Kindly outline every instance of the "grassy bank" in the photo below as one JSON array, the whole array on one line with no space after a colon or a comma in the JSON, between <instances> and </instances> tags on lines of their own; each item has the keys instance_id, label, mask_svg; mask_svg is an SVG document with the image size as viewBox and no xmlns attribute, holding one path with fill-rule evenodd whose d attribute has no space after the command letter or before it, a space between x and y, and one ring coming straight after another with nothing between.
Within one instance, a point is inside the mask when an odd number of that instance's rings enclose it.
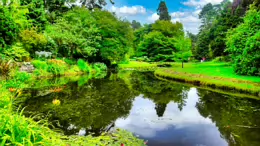
<instances>
[{"instance_id":1,"label":"grassy bank","mask_svg":"<svg viewBox=\"0 0 260 146\"><path fill-rule=\"evenodd\" d=\"M130 63L124 64L119 64L119 69L125 69L123 70L132 69L142 69L153 68L157 67L157 64L145 62L133 61L128 62Z\"/></svg>"},{"instance_id":2,"label":"grassy bank","mask_svg":"<svg viewBox=\"0 0 260 146\"><path fill-rule=\"evenodd\" d=\"M184 68L181 68L181 64L176 63L172 64L173 68L164 68L158 69L155 71L155 75L163 78L190 83L197 85L201 85L206 86L213 88L228 90L235 90L242 93L252 94L255 95L260 96L260 77L246 76L244 76L236 75L233 71L232 67L225 63L212 63L208 62L210 63L188 63L184 65Z\"/></svg>"}]
</instances>

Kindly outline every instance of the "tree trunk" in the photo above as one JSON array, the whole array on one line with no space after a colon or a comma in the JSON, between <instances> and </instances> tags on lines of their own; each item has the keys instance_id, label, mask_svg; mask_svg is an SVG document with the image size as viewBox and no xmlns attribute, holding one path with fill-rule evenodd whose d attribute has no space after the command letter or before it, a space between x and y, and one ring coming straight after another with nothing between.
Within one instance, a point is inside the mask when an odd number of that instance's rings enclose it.
<instances>
[{"instance_id":1,"label":"tree trunk","mask_svg":"<svg viewBox=\"0 0 260 146\"><path fill-rule=\"evenodd\" d=\"M182 68L184 68L184 62L182 60Z\"/></svg>"}]
</instances>

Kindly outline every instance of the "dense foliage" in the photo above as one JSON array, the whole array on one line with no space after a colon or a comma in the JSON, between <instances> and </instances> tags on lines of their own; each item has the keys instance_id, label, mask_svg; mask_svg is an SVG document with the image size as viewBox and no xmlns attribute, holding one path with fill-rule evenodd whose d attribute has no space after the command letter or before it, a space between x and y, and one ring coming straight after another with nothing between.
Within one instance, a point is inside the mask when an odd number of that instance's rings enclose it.
<instances>
[{"instance_id":1,"label":"dense foliage","mask_svg":"<svg viewBox=\"0 0 260 146\"><path fill-rule=\"evenodd\" d=\"M17 31L17 26L15 22L7 8L3 7L0 7L0 35L1 33L0 42L0 49L2 49L8 45L10 45L14 42L17 35L18 29Z\"/></svg>"},{"instance_id":2,"label":"dense foliage","mask_svg":"<svg viewBox=\"0 0 260 146\"><path fill-rule=\"evenodd\" d=\"M248 75L260 75L260 12L253 8L250 9L252 10L249 10L244 18L244 22L242 23L236 28L229 31L227 37L227 50L231 55L232 59L234 63L235 72L239 74Z\"/></svg>"},{"instance_id":3,"label":"dense foliage","mask_svg":"<svg viewBox=\"0 0 260 146\"><path fill-rule=\"evenodd\" d=\"M154 23L154 24L150 25L146 25L138 30L135 31L136 39L135 43L137 43L136 50L136 56L139 57L143 57L147 58L146 61L174 61L174 57L173 53L176 52L175 43L177 43L173 40L176 38L183 38L184 36L183 26L180 22L173 23L169 21L163 20L159 20Z\"/></svg>"},{"instance_id":4,"label":"dense foliage","mask_svg":"<svg viewBox=\"0 0 260 146\"><path fill-rule=\"evenodd\" d=\"M233 60L234 64L234 71L239 74L248 75L259 75L259 69L260 67L256 64L259 64L258 58L259 54L259 20L260 22L259 13L259 0L252 0L248 1L238 0L232 2L225 0L220 4L216 5L208 4L203 7L199 15L202 22L199 33L195 36L192 34L188 33L188 35L192 40L192 50L194 58L198 60L205 58L208 60L214 60L229 61Z\"/></svg>"}]
</instances>

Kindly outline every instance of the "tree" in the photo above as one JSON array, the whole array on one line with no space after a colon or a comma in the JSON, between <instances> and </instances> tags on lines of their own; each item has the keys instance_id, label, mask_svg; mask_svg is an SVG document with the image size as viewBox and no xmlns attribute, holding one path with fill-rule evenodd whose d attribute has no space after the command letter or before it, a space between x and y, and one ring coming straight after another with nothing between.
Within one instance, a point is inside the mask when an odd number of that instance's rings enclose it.
<instances>
[{"instance_id":1,"label":"tree","mask_svg":"<svg viewBox=\"0 0 260 146\"><path fill-rule=\"evenodd\" d=\"M191 51L192 49L192 54L194 54L196 50L194 49L196 49L197 35L190 33L192 32L187 31L187 37L191 39L192 43L192 47Z\"/></svg>"},{"instance_id":2,"label":"tree","mask_svg":"<svg viewBox=\"0 0 260 146\"><path fill-rule=\"evenodd\" d=\"M138 46L140 42L144 40L144 36L152 31L152 27L151 29L152 25L150 24L144 24L144 26L134 31L134 37L135 35L134 39L134 43L133 41L134 45L134 48L135 56L142 56L142 52L138 52Z\"/></svg>"},{"instance_id":3,"label":"tree","mask_svg":"<svg viewBox=\"0 0 260 146\"><path fill-rule=\"evenodd\" d=\"M208 27L206 26L211 25L217 14L217 12L215 8L215 6L214 6L210 3L209 3L204 6L199 14L199 17L202 21L202 26L200 27Z\"/></svg>"},{"instance_id":4,"label":"tree","mask_svg":"<svg viewBox=\"0 0 260 146\"><path fill-rule=\"evenodd\" d=\"M28 9L28 13L26 13L26 16L28 20L30 20L33 27L37 27L40 31L44 30L46 28L44 28L47 22L46 15L44 7L44 1L42 0L21 0L20 2L21 6L26 6Z\"/></svg>"},{"instance_id":5,"label":"tree","mask_svg":"<svg viewBox=\"0 0 260 146\"><path fill-rule=\"evenodd\" d=\"M92 14L96 21L96 26L99 28L101 36L102 36L101 41L97 47L100 51L96 54L101 57L103 58L101 59L108 63L107 65L111 65L109 64L115 62L117 63L124 59L126 55L133 46L134 35L133 30L131 27L131 23L127 21L123 20L121 20L111 13L107 11L95 10Z\"/></svg>"},{"instance_id":6,"label":"tree","mask_svg":"<svg viewBox=\"0 0 260 146\"><path fill-rule=\"evenodd\" d=\"M166 103L155 103L155 109L158 117L163 117L164 113L166 109L167 105Z\"/></svg>"},{"instance_id":7,"label":"tree","mask_svg":"<svg viewBox=\"0 0 260 146\"><path fill-rule=\"evenodd\" d=\"M159 20L163 20L170 21L171 20L171 16L169 14L167 6L165 1L163 0L161 0L161 1L157 10L157 14L159 15Z\"/></svg>"},{"instance_id":8,"label":"tree","mask_svg":"<svg viewBox=\"0 0 260 146\"><path fill-rule=\"evenodd\" d=\"M0 35L1 33L0 42L0 49L4 48L8 45L11 45L15 40L17 36L18 32L18 27L11 15L8 9L4 7L0 7Z\"/></svg>"},{"instance_id":9,"label":"tree","mask_svg":"<svg viewBox=\"0 0 260 146\"><path fill-rule=\"evenodd\" d=\"M182 23L179 22L173 23L171 21L159 20L157 21L153 24L152 25L152 31L157 31L163 33L164 36L169 37L173 37L184 36L184 32Z\"/></svg>"},{"instance_id":10,"label":"tree","mask_svg":"<svg viewBox=\"0 0 260 146\"><path fill-rule=\"evenodd\" d=\"M106 0L80 0L80 1L82 5L82 7L86 7L91 10L95 9L96 8L100 9L104 6L108 4L107 3ZM111 4L114 4L114 1L113 0L109 0Z\"/></svg>"},{"instance_id":11,"label":"tree","mask_svg":"<svg viewBox=\"0 0 260 146\"><path fill-rule=\"evenodd\" d=\"M136 21L137 20L133 20L131 25L133 26L131 27L135 30L136 30L142 27L141 23Z\"/></svg>"},{"instance_id":12,"label":"tree","mask_svg":"<svg viewBox=\"0 0 260 146\"><path fill-rule=\"evenodd\" d=\"M97 54L99 45L101 40L100 31L96 26L96 21L91 15L90 11L86 9L82 8L75 8L74 10L70 11L66 14L60 19L56 21L55 25L48 25L45 32L47 36L53 39L59 48L58 49L59 54L63 57L68 57L72 58L74 57L79 58L83 58L88 59Z\"/></svg>"},{"instance_id":13,"label":"tree","mask_svg":"<svg viewBox=\"0 0 260 146\"><path fill-rule=\"evenodd\" d=\"M179 37L175 39L175 41L174 45L176 48L176 52L173 52L174 56L174 60L177 61L181 61L182 63L182 69L184 66L184 61L188 61L191 56L192 56L191 47L192 46L191 41L189 38L185 37Z\"/></svg>"},{"instance_id":14,"label":"tree","mask_svg":"<svg viewBox=\"0 0 260 146\"><path fill-rule=\"evenodd\" d=\"M160 32L156 31L154 31L150 33L146 35L145 34L143 41L141 41L138 47L138 49L139 55L143 56L147 56L151 61L172 61L173 56L171 52L175 51L174 43L174 39L173 38L169 38L165 36Z\"/></svg>"},{"instance_id":15,"label":"tree","mask_svg":"<svg viewBox=\"0 0 260 146\"><path fill-rule=\"evenodd\" d=\"M231 55L234 65L234 69L236 73L244 75L252 75L259 76L260 74L260 39L259 41L260 35L260 11L253 7L249 10L244 18L244 22L239 25L239 26L235 28L230 30L227 35L227 40L226 44L227 46L227 50Z\"/></svg>"}]
</instances>

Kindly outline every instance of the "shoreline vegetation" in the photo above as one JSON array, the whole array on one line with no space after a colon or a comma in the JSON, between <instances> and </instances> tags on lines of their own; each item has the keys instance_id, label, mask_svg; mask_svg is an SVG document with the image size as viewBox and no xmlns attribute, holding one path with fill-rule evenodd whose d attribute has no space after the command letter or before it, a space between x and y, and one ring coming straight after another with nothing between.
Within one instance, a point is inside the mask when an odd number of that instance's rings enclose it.
<instances>
[{"instance_id":1,"label":"shoreline vegetation","mask_svg":"<svg viewBox=\"0 0 260 146\"><path fill-rule=\"evenodd\" d=\"M172 68L160 68L158 69L153 73L157 76L161 78L182 82L193 84L197 86L204 86L209 87L215 89L219 89L231 91L235 91L241 93L249 94L260 97L260 77L250 76L244 76L236 75L233 71L232 67L226 63L213 63L210 62L206 63L185 63L184 68L180 68L181 64L177 63L176 64L172 64Z\"/></svg>"},{"instance_id":2,"label":"shoreline vegetation","mask_svg":"<svg viewBox=\"0 0 260 146\"><path fill-rule=\"evenodd\" d=\"M33 117L28 118L23 115L23 109L15 111L13 108L15 101L19 99L19 95L21 95L24 88L37 87L46 87L51 89L49 90L54 92L63 89L61 87L72 80L74 81L79 79L76 75L86 76L82 80L78 80L78 84L83 84L89 80L89 79L103 77L107 74L102 75L102 71L106 71L106 67L102 66L102 64L97 64L89 65L86 61L80 60L75 64L70 65L61 60L56 60L52 59L43 61L39 60L34 60L31 62L36 69L31 73L23 72L18 71L18 67L10 69L9 73L8 80L4 79L0 82L0 142L1 145L47 145L60 146L95 145L119 145L123 144L134 145L145 145L144 141L135 137L133 134L124 130L117 129L112 133L105 133L100 136L96 137L89 135L84 137L80 136L66 136L56 130L52 130L47 127L51 127L46 119L36 122ZM56 76L63 79L53 83L46 79ZM58 99L55 103L59 103ZM59 106L58 104L54 106Z\"/></svg>"},{"instance_id":3,"label":"shoreline vegetation","mask_svg":"<svg viewBox=\"0 0 260 146\"><path fill-rule=\"evenodd\" d=\"M113 68L129 70L155 70L155 75L165 78L194 84L239 91L245 93L260 96L260 77L252 77L260 75L259 38L260 21L259 0L242 1L236 0L232 2L226 1L216 5L209 3L203 6L198 16L202 23L197 35L185 31L184 26L181 22L173 22L165 1L160 1L157 12L160 18L153 23L143 25L135 20L131 22L105 9L108 0L82 0L77 2L70 0L49 1L33 0L5 0L0 2L0 28L0 128L0 145L53 145L57 146L84 145L113 145L117 146L122 145L146 145L143 141L134 137L131 133L121 130L113 134L96 137L89 136L85 137L70 137L64 136L49 129L47 120L36 122L31 118L26 118L21 111L16 112L12 110L14 100L18 100L23 88L54 85L53 91L60 91L59 86L68 81L54 83L41 81L42 78L61 77L67 76L86 75L86 79L81 81L82 85L87 79L104 77L107 68ZM210 60L232 62L233 68L224 63L185 63L200 61ZM21 73L21 65L25 65L23 69ZM180 63L167 63L169 62L182 62ZM241 76L236 74L241 74L249 76ZM58 100L54 104L60 104ZM115 3L110 0L111 5Z\"/></svg>"}]
</instances>

